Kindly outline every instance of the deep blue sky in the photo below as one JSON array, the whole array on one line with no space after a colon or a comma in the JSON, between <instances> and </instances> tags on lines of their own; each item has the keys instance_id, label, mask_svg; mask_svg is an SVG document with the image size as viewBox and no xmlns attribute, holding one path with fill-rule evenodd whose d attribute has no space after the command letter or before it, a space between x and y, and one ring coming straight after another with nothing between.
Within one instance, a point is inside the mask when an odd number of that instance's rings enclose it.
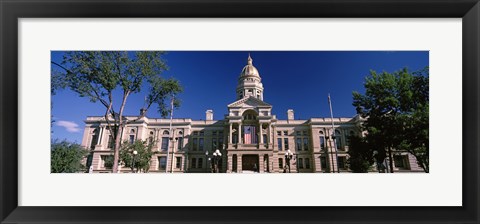
<instances>
[{"instance_id":1,"label":"deep blue sky","mask_svg":"<svg viewBox=\"0 0 480 224\"><path fill-rule=\"evenodd\" d=\"M249 52L253 60L253 65L258 69L264 86L264 101L273 106L273 113L280 119L286 119L286 113L289 108L295 110L295 119L308 119L314 117L330 117L327 96L330 92L335 117L351 117L355 115L355 109L352 105L352 91L364 92L363 82L370 70L393 72L405 67L412 71L419 70L429 65L429 55L427 51L338 51L334 52L330 51L211 51L207 52L201 51L190 52L186 51L175 51L166 53L164 58L170 69L161 75L167 77L173 77L179 80L184 89L183 93L177 96L181 99L182 103L181 107L174 111L174 118L191 118L196 120L205 119L205 110L210 109L214 110L214 120L221 120L227 112L227 105L235 101L236 97L236 87L241 70L246 65ZM52 127L53 132L52 138L65 139L81 143L84 125L84 121L87 116L102 116L105 109L100 103L91 103L87 98L81 98L75 93L69 90L62 90L52 97L53 106L52 114L57 122ZM131 95L128 100L125 115L137 115L143 105L145 92ZM61 63L63 52L52 52L52 61ZM160 117L153 106L148 113L148 117ZM58 69L54 64L51 69ZM68 132L66 127L70 127Z\"/></svg>"}]
</instances>

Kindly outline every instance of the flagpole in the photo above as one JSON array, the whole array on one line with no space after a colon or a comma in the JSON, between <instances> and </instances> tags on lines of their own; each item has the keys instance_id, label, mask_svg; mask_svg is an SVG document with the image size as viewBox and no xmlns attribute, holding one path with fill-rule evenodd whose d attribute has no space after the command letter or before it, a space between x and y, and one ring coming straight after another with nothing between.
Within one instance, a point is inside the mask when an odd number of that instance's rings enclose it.
<instances>
[{"instance_id":1,"label":"flagpole","mask_svg":"<svg viewBox=\"0 0 480 224\"><path fill-rule=\"evenodd\" d=\"M173 135L172 130L173 112L173 106L174 96L173 94L171 101L170 121L169 133L171 141L173 146ZM168 169L169 153L169 148L171 147L167 147L167 151L166 166L165 172L166 174ZM171 171L173 174L173 161L172 162L171 165ZM172 147L172 153L174 149ZM172 161L173 160L173 155L172 154Z\"/></svg>"},{"instance_id":2,"label":"flagpole","mask_svg":"<svg viewBox=\"0 0 480 224\"><path fill-rule=\"evenodd\" d=\"M332 126L332 135L333 143L335 151L335 155L337 168L337 173L340 173L340 170L338 164L338 152L336 142L335 130L333 117L333 113L331 101L330 94L328 94L328 99L330 110Z\"/></svg>"}]
</instances>

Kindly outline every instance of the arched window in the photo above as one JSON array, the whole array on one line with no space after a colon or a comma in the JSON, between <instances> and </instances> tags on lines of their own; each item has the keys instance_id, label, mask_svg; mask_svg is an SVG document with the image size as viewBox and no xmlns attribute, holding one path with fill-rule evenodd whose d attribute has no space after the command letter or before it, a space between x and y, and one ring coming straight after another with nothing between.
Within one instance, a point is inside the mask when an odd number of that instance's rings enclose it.
<instances>
[{"instance_id":1,"label":"arched window","mask_svg":"<svg viewBox=\"0 0 480 224\"><path fill-rule=\"evenodd\" d=\"M90 147L93 150L94 149L98 142L99 136L99 130L100 129L96 128L92 130L92 135Z\"/></svg>"},{"instance_id":2,"label":"arched window","mask_svg":"<svg viewBox=\"0 0 480 224\"><path fill-rule=\"evenodd\" d=\"M170 132L168 130L164 130L162 134L161 150L166 151L168 149L169 145L169 138Z\"/></svg>"},{"instance_id":3,"label":"arched window","mask_svg":"<svg viewBox=\"0 0 480 224\"><path fill-rule=\"evenodd\" d=\"M183 131L178 131L178 135L177 148L178 150L182 150L183 148L183 143L184 145L183 140Z\"/></svg>"},{"instance_id":4,"label":"arched window","mask_svg":"<svg viewBox=\"0 0 480 224\"><path fill-rule=\"evenodd\" d=\"M325 137L324 133L323 131L319 131L320 139L320 149L323 150L326 148Z\"/></svg>"},{"instance_id":5,"label":"arched window","mask_svg":"<svg viewBox=\"0 0 480 224\"><path fill-rule=\"evenodd\" d=\"M134 143L135 139L135 129L131 128L133 129L130 129L129 134L129 143L132 144Z\"/></svg>"},{"instance_id":6,"label":"arched window","mask_svg":"<svg viewBox=\"0 0 480 224\"><path fill-rule=\"evenodd\" d=\"M152 131L150 131L148 139L148 143L153 143L154 139L154 132Z\"/></svg>"},{"instance_id":7,"label":"arched window","mask_svg":"<svg viewBox=\"0 0 480 224\"><path fill-rule=\"evenodd\" d=\"M336 138L335 140L337 149L341 149L342 148L341 133L339 130L335 130L335 138Z\"/></svg>"}]
</instances>

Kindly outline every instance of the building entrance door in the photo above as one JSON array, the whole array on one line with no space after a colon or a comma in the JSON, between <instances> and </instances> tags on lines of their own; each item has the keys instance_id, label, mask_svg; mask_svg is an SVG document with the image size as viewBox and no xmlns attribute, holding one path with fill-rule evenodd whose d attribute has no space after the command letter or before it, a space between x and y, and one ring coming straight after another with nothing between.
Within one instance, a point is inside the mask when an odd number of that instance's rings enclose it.
<instances>
[{"instance_id":1,"label":"building entrance door","mask_svg":"<svg viewBox=\"0 0 480 224\"><path fill-rule=\"evenodd\" d=\"M257 155L243 155L242 158L242 170L258 171L259 163L259 156Z\"/></svg>"}]
</instances>

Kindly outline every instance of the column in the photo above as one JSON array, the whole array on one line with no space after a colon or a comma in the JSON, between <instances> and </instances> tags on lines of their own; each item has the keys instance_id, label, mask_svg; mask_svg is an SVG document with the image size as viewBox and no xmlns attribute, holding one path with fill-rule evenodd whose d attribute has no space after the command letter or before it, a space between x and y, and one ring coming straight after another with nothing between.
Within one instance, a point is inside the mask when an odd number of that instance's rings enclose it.
<instances>
[{"instance_id":1,"label":"column","mask_svg":"<svg viewBox=\"0 0 480 224\"><path fill-rule=\"evenodd\" d=\"M241 134L242 132L241 129L242 131L241 126L241 121L238 125L238 131L237 136L238 134L238 139L237 143L240 144L242 144L241 139Z\"/></svg>"},{"instance_id":2,"label":"column","mask_svg":"<svg viewBox=\"0 0 480 224\"><path fill-rule=\"evenodd\" d=\"M263 123L259 123L259 144L263 144L263 130L262 132L263 128Z\"/></svg>"},{"instance_id":3,"label":"column","mask_svg":"<svg viewBox=\"0 0 480 224\"><path fill-rule=\"evenodd\" d=\"M242 173L242 154L237 154L237 171L238 173Z\"/></svg>"},{"instance_id":4,"label":"column","mask_svg":"<svg viewBox=\"0 0 480 224\"><path fill-rule=\"evenodd\" d=\"M233 161L233 155L228 155L228 161L227 159L228 163L227 173L231 173L233 169L233 165L232 167Z\"/></svg>"},{"instance_id":5,"label":"column","mask_svg":"<svg viewBox=\"0 0 480 224\"><path fill-rule=\"evenodd\" d=\"M270 123L267 123L267 140L266 140L268 147L270 144L270 137L271 139L270 134Z\"/></svg>"},{"instance_id":6,"label":"column","mask_svg":"<svg viewBox=\"0 0 480 224\"><path fill-rule=\"evenodd\" d=\"M263 154L259 154L259 160L258 171L259 173L263 173L264 171L264 156Z\"/></svg>"},{"instance_id":7,"label":"column","mask_svg":"<svg viewBox=\"0 0 480 224\"><path fill-rule=\"evenodd\" d=\"M233 124L231 123L230 122L229 129L229 138L228 143L231 144L232 144L232 136L233 132L232 134L232 128Z\"/></svg>"},{"instance_id":8,"label":"column","mask_svg":"<svg viewBox=\"0 0 480 224\"><path fill-rule=\"evenodd\" d=\"M104 127L100 126L100 127L97 140L97 145L101 145L102 141L100 140L102 140L103 132Z\"/></svg>"}]
</instances>

